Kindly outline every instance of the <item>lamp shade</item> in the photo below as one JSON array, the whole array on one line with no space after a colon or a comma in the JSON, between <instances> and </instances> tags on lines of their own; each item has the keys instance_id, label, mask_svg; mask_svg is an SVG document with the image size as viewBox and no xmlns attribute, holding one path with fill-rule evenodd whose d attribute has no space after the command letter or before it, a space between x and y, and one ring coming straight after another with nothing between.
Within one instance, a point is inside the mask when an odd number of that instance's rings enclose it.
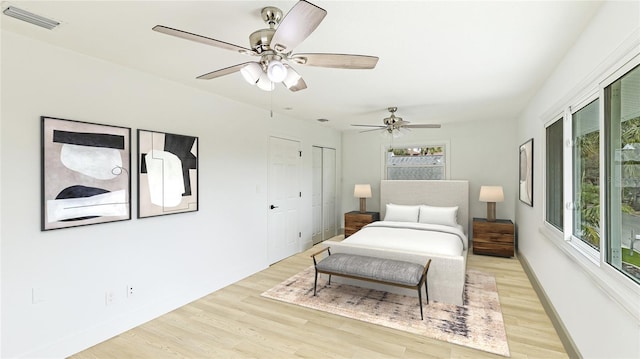
<instances>
[{"instance_id":1,"label":"lamp shade","mask_svg":"<svg viewBox=\"0 0 640 359\"><path fill-rule=\"evenodd\" d=\"M371 188L370 184L356 184L354 190L354 197L361 198L371 198L372 196Z\"/></svg>"},{"instance_id":2,"label":"lamp shade","mask_svg":"<svg viewBox=\"0 0 640 359\"><path fill-rule=\"evenodd\" d=\"M479 201L484 202L504 202L504 197L503 190L502 186L481 186L479 198Z\"/></svg>"},{"instance_id":3,"label":"lamp shade","mask_svg":"<svg viewBox=\"0 0 640 359\"><path fill-rule=\"evenodd\" d=\"M259 63L255 62L251 62L242 68L240 71L245 80L252 85L256 84L260 78L260 77L263 72L262 68Z\"/></svg>"},{"instance_id":4,"label":"lamp shade","mask_svg":"<svg viewBox=\"0 0 640 359\"><path fill-rule=\"evenodd\" d=\"M273 91L275 87L273 82L269 79L266 73L262 72L256 84L261 90L266 91Z\"/></svg>"},{"instance_id":5,"label":"lamp shade","mask_svg":"<svg viewBox=\"0 0 640 359\"><path fill-rule=\"evenodd\" d=\"M280 83L286 78L287 74L287 68L283 64L283 63L277 60L272 60L269 64L267 69L268 79L275 83Z\"/></svg>"},{"instance_id":6,"label":"lamp shade","mask_svg":"<svg viewBox=\"0 0 640 359\"><path fill-rule=\"evenodd\" d=\"M287 75L284 79L283 82L288 89L290 89L298 86L301 77L293 68L289 67L287 67Z\"/></svg>"}]
</instances>

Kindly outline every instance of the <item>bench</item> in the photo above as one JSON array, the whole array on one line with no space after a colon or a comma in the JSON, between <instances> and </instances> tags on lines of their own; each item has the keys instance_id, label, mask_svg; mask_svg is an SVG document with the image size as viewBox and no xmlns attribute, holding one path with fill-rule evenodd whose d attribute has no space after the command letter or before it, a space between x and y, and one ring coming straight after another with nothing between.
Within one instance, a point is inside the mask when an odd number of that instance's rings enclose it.
<instances>
[{"instance_id":1,"label":"bench","mask_svg":"<svg viewBox=\"0 0 640 359\"><path fill-rule=\"evenodd\" d=\"M427 303L429 303L428 294L428 289L426 283L427 274L431 259L423 266L419 264L397 260L350 254L341 253L331 254L330 247L327 247L311 255L315 266L314 296L316 296L316 291L318 275L320 273L329 274L329 284L331 284L331 275L374 282L417 290L420 307L421 319L423 319L423 313L421 289L424 283ZM329 255L318 261L315 257L326 251Z\"/></svg>"}]
</instances>

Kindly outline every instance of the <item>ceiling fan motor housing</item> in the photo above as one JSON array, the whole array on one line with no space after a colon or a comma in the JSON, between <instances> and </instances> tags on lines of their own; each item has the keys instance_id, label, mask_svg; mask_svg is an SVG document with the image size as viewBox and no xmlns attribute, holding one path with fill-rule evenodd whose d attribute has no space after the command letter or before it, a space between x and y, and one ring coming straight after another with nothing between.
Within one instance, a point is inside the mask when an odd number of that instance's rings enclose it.
<instances>
[{"instance_id":1,"label":"ceiling fan motor housing","mask_svg":"<svg viewBox=\"0 0 640 359\"><path fill-rule=\"evenodd\" d=\"M254 32L249 36L250 45L251 49L255 50L257 54L262 54L263 52L271 50L270 45L272 39L276 29L269 28L271 29L261 29Z\"/></svg>"},{"instance_id":2,"label":"ceiling fan motor housing","mask_svg":"<svg viewBox=\"0 0 640 359\"><path fill-rule=\"evenodd\" d=\"M270 44L276 30L276 26L280 23L283 17L283 13L279 8L273 7L266 7L261 10L261 15L264 22L269 25L269 29L261 29L254 32L249 36L250 48L254 50L259 54L263 53L265 51L271 50Z\"/></svg>"}]
</instances>

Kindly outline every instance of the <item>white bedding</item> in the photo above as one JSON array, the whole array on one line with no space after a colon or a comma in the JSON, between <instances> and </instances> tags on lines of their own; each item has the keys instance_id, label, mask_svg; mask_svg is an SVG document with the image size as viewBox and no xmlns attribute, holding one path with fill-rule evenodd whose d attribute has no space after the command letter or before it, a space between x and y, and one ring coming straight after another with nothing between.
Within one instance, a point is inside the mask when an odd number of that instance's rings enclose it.
<instances>
[{"instance_id":1,"label":"white bedding","mask_svg":"<svg viewBox=\"0 0 640 359\"><path fill-rule=\"evenodd\" d=\"M371 223L346 239L342 243L385 249L407 251L419 254L433 254L451 256L461 256L468 245L468 240L461 228L458 228L442 225L419 223L387 221L380 221Z\"/></svg>"}]
</instances>

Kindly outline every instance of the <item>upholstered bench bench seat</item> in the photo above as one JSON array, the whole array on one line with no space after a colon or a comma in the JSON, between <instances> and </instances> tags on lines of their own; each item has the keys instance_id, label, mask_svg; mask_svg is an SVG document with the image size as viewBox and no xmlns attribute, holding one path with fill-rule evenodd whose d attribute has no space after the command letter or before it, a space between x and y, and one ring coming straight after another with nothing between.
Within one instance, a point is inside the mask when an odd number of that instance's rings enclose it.
<instances>
[{"instance_id":1,"label":"upholstered bench bench seat","mask_svg":"<svg viewBox=\"0 0 640 359\"><path fill-rule=\"evenodd\" d=\"M314 295L316 295L317 279L319 273L329 274L329 283L330 285L331 275L335 275L350 278L364 280L402 287L417 289L421 314L421 318L423 318L423 314L421 294L421 286L425 284L426 299L428 305L428 290L426 284L426 278L431 259L424 266L414 263L389 259L343 253L331 254L328 247L312 255L315 268ZM326 250L330 254L318 262L315 257Z\"/></svg>"}]
</instances>

